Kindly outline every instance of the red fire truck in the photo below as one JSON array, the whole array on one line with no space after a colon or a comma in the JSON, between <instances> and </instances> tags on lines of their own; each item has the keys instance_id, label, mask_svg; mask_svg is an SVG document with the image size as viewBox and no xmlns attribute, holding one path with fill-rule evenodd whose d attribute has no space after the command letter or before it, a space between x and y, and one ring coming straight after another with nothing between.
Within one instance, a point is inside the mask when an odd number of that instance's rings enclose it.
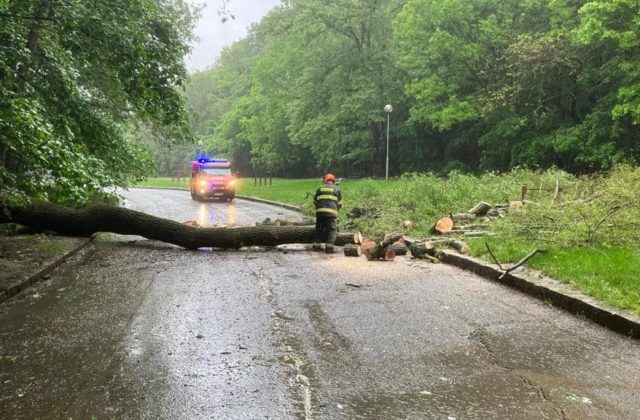
<instances>
[{"instance_id":1,"label":"red fire truck","mask_svg":"<svg viewBox=\"0 0 640 420\"><path fill-rule=\"evenodd\" d=\"M232 171L231 162L225 159L214 159L206 157L198 157L198 159L191 162L191 197L195 200L200 200L210 198L217 198L231 202L235 197L235 190L236 178Z\"/></svg>"}]
</instances>

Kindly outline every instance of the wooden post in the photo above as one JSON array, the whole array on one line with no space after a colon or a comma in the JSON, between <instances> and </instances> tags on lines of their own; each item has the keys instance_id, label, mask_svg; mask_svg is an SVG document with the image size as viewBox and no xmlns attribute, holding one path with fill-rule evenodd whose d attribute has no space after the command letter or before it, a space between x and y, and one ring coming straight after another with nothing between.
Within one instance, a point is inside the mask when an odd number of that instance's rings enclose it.
<instances>
[{"instance_id":1,"label":"wooden post","mask_svg":"<svg viewBox=\"0 0 640 420\"><path fill-rule=\"evenodd\" d=\"M528 187L529 186L525 185L523 187L522 185L521 196L521 201L523 201L527 199L528 195Z\"/></svg>"},{"instance_id":2,"label":"wooden post","mask_svg":"<svg viewBox=\"0 0 640 420\"><path fill-rule=\"evenodd\" d=\"M559 180L557 180L554 194L553 201L554 203L558 203L560 200L561 194L563 190L563 189L559 184Z\"/></svg>"}]
</instances>

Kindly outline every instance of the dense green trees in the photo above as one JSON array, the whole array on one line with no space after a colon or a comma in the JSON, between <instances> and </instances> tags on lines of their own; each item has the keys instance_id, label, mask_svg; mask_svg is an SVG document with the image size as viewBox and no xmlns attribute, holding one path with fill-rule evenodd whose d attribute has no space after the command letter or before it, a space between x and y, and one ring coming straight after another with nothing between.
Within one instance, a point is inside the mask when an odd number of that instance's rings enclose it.
<instances>
[{"instance_id":1,"label":"dense green trees","mask_svg":"<svg viewBox=\"0 0 640 420\"><path fill-rule=\"evenodd\" d=\"M150 157L136 140L137 124L142 124L165 138L180 141L187 139L189 134L182 96L177 89L187 78L183 57L189 50L193 15L183 0L115 0L104 2L81 0L0 0L0 182L4 195L19 193L64 202L81 202L105 187L126 185L130 179L144 175L152 165Z\"/></svg>"},{"instance_id":2,"label":"dense green trees","mask_svg":"<svg viewBox=\"0 0 640 420\"><path fill-rule=\"evenodd\" d=\"M249 37L225 51L216 65L204 73L213 86L228 86L232 79L243 88L239 90L213 88L208 107L196 108L198 115L215 115L207 129L197 133L209 148L233 158L238 163L249 163L241 171L268 168L278 174L307 175L323 170L335 170L348 174L384 174L384 104L391 102L402 112L404 80L397 77L403 72L396 67L390 17L400 10L401 1L337 0L319 3L312 0L297 0L275 10L253 29ZM223 102L227 111L222 115L211 110ZM244 61L237 55L241 50L245 53ZM239 69L238 62L245 64Z\"/></svg>"},{"instance_id":3,"label":"dense green trees","mask_svg":"<svg viewBox=\"0 0 640 420\"><path fill-rule=\"evenodd\" d=\"M225 49L213 67L193 75L184 95L178 90L187 79L183 58L192 39L193 15L183 0L157 0L94 2L86 0L0 0L0 181L2 191L44 197L58 201L81 201L108 186L124 185L145 174L155 165L164 174L185 164L189 154L199 148L233 159L241 173L270 170L277 176L316 176L329 169L343 175L383 175L386 150L384 105L392 103L390 157L392 174L414 171L504 171L517 166L542 167L558 166L579 173L609 168L621 161L637 161L640 155L640 0L286 0L252 28L246 38ZM197 145L184 145L194 132ZM191 112L184 113L185 100Z\"/></svg>"},{"instance_id":4,"label":"dense green trees","mask_svg":"<svg viewBox=\"0 0 640 420\"><path fill-rule=\"evenodd\" d=\"M230 48L212 68L195 76L199 84L206 80L211 85L208 101L192 104L206 120L206 129L195 129L204 144L239 161L245 168L266 166L283 175L318 174L327 168L348 175L382 175L385 150L383 105L393 103L395 110L391 117L391 173L431 170L507 170L516 166L544 167L557 166L576 172L590 172L640 157L640 71L639 2L635 0L591 1L567 0L366 0L289 0L253 28L249 37Z\"/></svg>"}]
</instances>

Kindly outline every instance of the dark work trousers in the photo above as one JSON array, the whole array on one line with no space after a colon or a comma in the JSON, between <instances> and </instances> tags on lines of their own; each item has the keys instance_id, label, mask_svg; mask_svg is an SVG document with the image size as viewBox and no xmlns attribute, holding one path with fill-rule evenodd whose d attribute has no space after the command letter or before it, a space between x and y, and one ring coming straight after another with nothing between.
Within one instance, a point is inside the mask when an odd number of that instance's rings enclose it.
<instances>
[{"instance_id":1,"label":"dark work trousers","mask_svg":"<svg viewBox=\"0 0 640 420\"><path fill-rule=\"evenodd\" d=\"M336 239L337 225L336 218L330 217L316 217L315 233L314 238L314 242L317 243L334 244Z\"/></svg>"}]
</instances>

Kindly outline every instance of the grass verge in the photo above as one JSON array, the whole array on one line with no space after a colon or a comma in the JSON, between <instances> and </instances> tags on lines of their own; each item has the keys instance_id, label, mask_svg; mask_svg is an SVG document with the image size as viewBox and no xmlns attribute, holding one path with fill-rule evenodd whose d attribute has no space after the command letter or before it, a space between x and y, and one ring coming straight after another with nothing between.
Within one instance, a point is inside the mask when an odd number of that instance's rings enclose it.
<instances>
[{"instance_id":1,"label":"grass verge","mask_svg":"<svg viewBox=\"0 0 640 420\"><path fill-rule=\"evenodd\" d=\"M546 247L542 244L531 241L520 241L511 239L483 238L475 238L468 241L471 249L470 254L490 263L495 263L485 247L487 242L499 263L514 263L538 247L548 251L536 255L525 263L527 267L541 272L550 277L571 285L585 294L607 303L619 309L629 310L640 316L640 252L636 249L628 247L603 246L568 248Z\"/></svg>"}]
</instances>

